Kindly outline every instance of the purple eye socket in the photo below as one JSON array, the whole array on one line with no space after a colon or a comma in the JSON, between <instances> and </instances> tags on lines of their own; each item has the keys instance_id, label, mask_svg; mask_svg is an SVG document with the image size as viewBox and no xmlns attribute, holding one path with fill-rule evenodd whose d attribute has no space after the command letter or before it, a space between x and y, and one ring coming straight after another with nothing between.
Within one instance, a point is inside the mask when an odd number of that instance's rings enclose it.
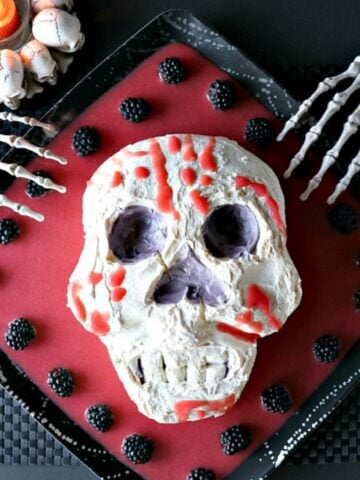
<instances>
[{"instance_id":1,"label":"purple eye socket","mask_svg":"<svg viewBox=\"0 0 360 480\"><path fill-rule=\"evenodd\" d=\"M237 259L245 256L253 252L257 243L259 236L259 228L255 216L248 207L238 204L226 204L216 208L207 218L202 230L204 240L207 248L214 257Z\"/></svg>"},{"instance_id":2,"label":"purple eye socket","mask_svg":"<svg viewBox=\"0 0 360 480\"><path fill-rule=\"evenodd\" d=\"M163 216L158 212L152 209L142 206L129 206L120 213L114 224L111 232L108 237L109 244L110 248L116 257L124 263L135 263L150 257L164 248L167 236L167 228Z\"/></svg>"}]
</instances>

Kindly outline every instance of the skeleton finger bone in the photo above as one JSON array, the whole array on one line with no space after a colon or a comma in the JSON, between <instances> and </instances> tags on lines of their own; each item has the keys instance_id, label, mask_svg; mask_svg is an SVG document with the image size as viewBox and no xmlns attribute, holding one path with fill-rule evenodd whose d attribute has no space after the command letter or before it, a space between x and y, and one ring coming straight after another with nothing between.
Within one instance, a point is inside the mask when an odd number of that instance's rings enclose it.
<instances>
[{"instance_id":1,"label":"skeleton finger bone","mask_svg":"<svg viewBox=\"0 0 360 480\"><path fill-rule=\"evenodd\" d=\"M339 83L343 80L349 78L355 78L360 72L360 56L357 56L354 60L349 66L348 69L338 75L331 77L325 78L318 86L314 93L301 104L298 110L285 124L282 130L277 137L277 141L282 141L288 132L294 128L299 122L301 118L310 108L314 102L319 96L333 88Z\"/></svg>"},{"instance_id":2,"label":"skeleton finger bone","mask_svg":"<svg viewBox=\"0 0 360 480\"><path fill-rule=\"evenodd\" d=\"M0 194L0 207L6 207L19 214L23 216L26 216L31 218L37 221L41 222L44 220L44 216L41 214L32 210L28 207L20 203L12 201L6 196L2 194Z\"/></svg>"},{"instance_id":3,"label":"skeleton finger bone","mask_svg":"<svg viewBox=\"0 0 360 480\"><path fill-rule=\"evenodd\" d=\"M52 160L63 165L67 164L67 160L64 158L55 154L48 149L34 145L23 138L22 137L18 137L14 135L4 135L0 134L0 142L3 142L9 145L9 146L21 149L25 149L33 152L39 156Z\"/></svg>"},{"instance_id":4,"label":"skeleton finger bone","mask_svg":"<svg viewBox=\"0 0 360 480\"><path fill-rule=\"evenodd\" d=\"M24 116L19 116L14 114L10 112L0 112L0 120L12 122L16 122L24 124L33 127L39 127L48 132L52 136L56 134L58 130L53 124L49 123L42 122L32 117Z\"/></svg>"},{"instance_id":5,"label":"skeleton finger bone","mask_svg":"<svg viewBox=\"0 0 360 480\"><path fill-rule=\"evenodd\" d=\"M66 187L59 185L54 182L49 178L38 176L31 173L26 169L16 164L9 164L0 162L0 170L4 171L13 176L17 178L22 178L30 180L34 182L44 188L54 190L60 193L66 193Z\"/></svg>"},{"instance_id":6,"label":"skeleton finger bone","mask_svg":"<svg viewBox=\"0 0 360 480\"><path fill-rule=\"evenodd\" d=\"M284 178L289 178L294 169L302 162L311 145L318 139L325 125L330 119L347 101L354 92L360 88L360 75L358 75L349 87L345 90L339 93L336 93L332 99L328 104L326 110L321 118L308 132L305 137L305 141L298 152L291 161L289 167L284 174Z\"/></svg>"},{"instance_id":7,"label":"skeleton finger bone","mask_svg":"<svg viewBox=\"0 0 360 480\"><path fill-rule=\"evenodd\" d=\"M335 162L339 155L342 148L350 137L356 133L359 127L360 123L360 104L353 113L349 115L348 120L345 124L341 135L336 143L326 154L323 159L319 172L312 178L308 184L307 188L301 196L301 200L306 200L309 196L319 185L324 175L328 170Z\"/></svg>"},{"instance_id":8,"label":"skeleton finger bone","mask_svg":"<svg viewBox=\"0 0 360 480\"><path fill-rule=\"evenodd\" d=\"M351 180L360 170L360 150L351 162L345 175L341 178L336 187L332 195L328 197L327 202L329 204L333 204L341 193L346 190Z\"/></svg>"}]
</instances>

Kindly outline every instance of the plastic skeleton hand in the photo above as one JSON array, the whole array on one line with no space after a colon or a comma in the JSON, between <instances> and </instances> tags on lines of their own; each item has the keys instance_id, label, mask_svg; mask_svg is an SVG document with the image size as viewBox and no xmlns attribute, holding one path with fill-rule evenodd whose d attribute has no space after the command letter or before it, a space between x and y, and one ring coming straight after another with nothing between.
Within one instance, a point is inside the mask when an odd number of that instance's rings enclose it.
<instances>
[{"instance_id":1,"label":"plastic skeleton hand","mask_svg":"<svg viewBox=\"0 0 360 480\"><path fill-rule=\"evenodd\" d=\"M14 163L8 163L0 162L0 171L4 171L15 177L20 178L28 179L45 188L55 190L61 193L66 193L66 187L57 184L48 178L34 175L25 168ZM5 143L14 148L25 149L33 152L39 156L55 161L63 165L67 163L65 159L56 155L49 150L45 148L34 145L23 138L12 135L4 135L0 134L0 142ZM18 122L35 127L39 127L53 135L57 131L53 125L41 122L31 117L21 117L8 112L0 112L0 120L4 120L12 122ZM42 214L35 212L26 206L20 203L14 202L4 195L0 193L0 206L7 207L21 215L28 216L38 221L43 221L44 217Z\"/></svg>"},{"instance_id":2,"label":"plastic skeleton hand","mask_svg":"<svg viewBox=\"0 0 360 480\"><path fill-rule=\"evenodd\" d=\"M316 99L322 94L333 88L340 82L345 79L353 79L353 81L347 89L335 94L329 103L322 117L307 133L303 144L298 152L292 159L288 168L284 174L284 178L289 178L292 172L303 160L310 146L317 140L321 133L324 126L329 120L346 102L352 94L360 88L360 56L357 56L349 66L347 70L335 76L327 78L320 82L315 92L301 104L298 110L286 123L283 129L278 136L276 140L281 141L289 131L293 129L299 122L300 118L308 111ZM338 140L332 148L328 150L322 161L321 167L315 176L310 180L306 189L301 196L301 200L306 200L309 196L319 185L324 175L327 171L335 162L339 155L342 148L349 138L356 133L360 125L360 104L349 117L344 125L342 132ZM328 204L334 203L340 194L345 191L354 175L360 171L360 150L351 162L345 175L340 179L334 191L327 199Z\"/></svg>"}]
</instances>

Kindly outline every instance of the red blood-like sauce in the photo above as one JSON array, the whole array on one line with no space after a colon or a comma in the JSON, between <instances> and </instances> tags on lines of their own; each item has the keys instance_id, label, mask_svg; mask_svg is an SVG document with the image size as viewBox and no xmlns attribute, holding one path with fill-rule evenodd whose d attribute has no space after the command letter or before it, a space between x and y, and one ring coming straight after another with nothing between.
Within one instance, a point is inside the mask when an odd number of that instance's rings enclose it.
<instances>
[{"instance_id":1,"label":"red blood-like sauce","mask_svg":"<svg viewBox=\"0 0 360 480\"><path fill-rule=\"evenodd\" d=\"M168 149L169 153L174 154L179 153L181 149L181 142L179 138L177 136L173 135L169 137L168 144Z\"/></svg>"},{"instance_id":2,"label":"red blood-like sauce","mask_svg":"<svg viewBox=\"0 0 360 480\"><path fill-rule=\"evenodd\" d=\"M145 179L149 177L150 176L150 172L149 169L143 166L139 166L135 168L134 173L135 177L138 179Z\"/></svg>"},{"instance_id":3,"label":"red blood-like sauce","mask_svg":"<svg viewBox=\"0 0 360 480\"><path fill-rule=\"evenodd\" d=\"M187 134L188 135L185 135L184 143L183 160L186 161L194 161L197 159L197 155L195 151L194 152L194 148L191 135Z\"/></svg>"},{"instance_id":4,"label":"red blood-like sauce","mask_svg":"<svg viewBox=\"0 0 360 480\"><path fill-rule=\"evenodd\" d=\"M278 204L269 193L266 186L263 184L252 181L246 177L241 176L237 176L235 180L236 186L237 188L246 187L251 187L256 194L264 199L270 211L274 221L280 230L286 231L285 226L281 217Z\"/></svg>"},{"instance_id":5,"label":"red blood-like sauce","mask_svg":"<svg viewBox=\"0 0 360 480\"><path fill-rule=\"evenodd\" d=\"M94 272L94 271L90 273L88 278L89 282L91 285L95 285L99 283L103 278L103 274L99 272Z\"/></svg>"},{"instance_id":6,"label":"red blood-like sauce","mask_svg":"<svg viewBox=\"0 0 360 480\"><path fill-rule=\"evenodd\" d=\"M180 216L178 212L174 209L172 201L173 193L172 189L168 183L168 173L166 169L166 159L162 151L158 142L154 138L150 142L150 154L152 158L152 164L155 171L155 177L158 185L157 198L157 203L158 207L162 212L167 213L172 213L175 219L175 220L179 220Z\"/></svg>"},{"instance_id":7,"label":"red blood-like sauce","mask_svg":"<svg viewBox=\"0 0 360 480\"><path fill-rule=\"evenodd\" d=\"M266 317L270 327L277 331L282 327L281 322L276 318L275 318L271 312L270 304L270 300L268 296L255 284L250 284L247 289L246 298L246 308L258 308L263 312Z\"/></svg>"},{"instance_id":8,"label":"red blood-like sauce","mask_svg":"<svg viewBox=\"0 0 360 480\"><path fill-rule=\"evenodd\" d=\"M200 166L205 170L214 172L217 170L217 166L215 158L213 154L213 152L215 145L215 139L214 137L210 137L209 141L200 154L199 159Z\"/></svg>"},{"instance_id":9,"label":"red blood-like sauce","mask_svg":"<svg viewBox=\"0 0 360 480\"><path fill-rule=\"evenodd\" d=\"M263 326L261 322L259 321L254 321L253 318L253 314L251 310L249 310L244 312L237 315L235 320L241 324L250 327L253 333L260 334L263 330Z\"/></svg>"},{"instance_id":10,"label":"red blood-like sauce","mask_svg":"<svg viewBox=\"0 0 360 480\"><path fill-rule=\"evenodd\" d=\"M225 333L231 335L236 338L242 341L250 343L254 343L258 340L259 336L257 333L252 333L244 332L233 326L222 322L218 322L216 325L217 330L223 333Z\"/></svg>"},{"instance_id":11,"label":"red blood-like sauce","mask_svg":"<svg viewBox=\"0 0 360 480\"><path fill-rule=\"evenodd\" d=\"M191 186L195 183L196 179L196 173L192 168L188 167L184 168L183 168L180 173L181 178L185 185L190 186Z\"/></svg>"},{"instance_id":12,"label":"red blood-like sauce","mask_svg":"<svg viewBox=\"0 0 360 480\"><path fill-rule=\"evenodd\" d=\"M95 311L90 314L91 325L91 329L94 334L102 336L106 335L109 331L110 330L109 323L109 314L107 313L101 313L97 311Z\"/></svg>"},{"instance_id":13,"label":"red blood-like sauce","mask_svg":"<svg viewBox=\"0 0 360 480\"><path fill-rule=\"evenodd\" d=\"M71 297L76 310L76 314L79 319L84 322L85 322L86 318L86 310L84 305L78 296L80 291L82 288L81 284L77 282L75 282L71 284L70 289L70 295Z\"/></svg>"},{"instance_id":14,"label":"red blood-like sauce","mask_svg":"<svg viewBox=\"0 0 360 480\"><path fill-rule=\"evenodd\" d=\"M115 171L113 174L111 181L111 188L115 188L122 184L122 175L120 171Z\"/></svg>"},{"instance_id":15,"label":"red blood-like sauce","mask_svg":"<svg viewBox=\"0 0 360 480\"><path fill-rule=\"evenodd\" d=\"M189 194L190 197L194 207L202 214L205 215L208 213L209 209L208 201L206 197L202 196L198 190L192 190Z\"/></svg>"},{"instance_id":16,"label":"red blood-like sauce","mask_svg":"<svg viewBox=\"0 0 360 480\"><path fill-rule=\"evenodd\" d=\"M235 402L237 398L233 394L221 400L212 401L194 400L190 400L180 401L175 404L174 409L175 414L181 423L187 421L189 417L192 410L202 407L206 409L207 411L216 412L220 414L225 413ZM197 412L197 417L202 418L206 413L202 410L199 411L203 413Z\"/></svg>"},{"instance_id":17,"label":"red blood-like sauce","mask_svg":"<svg viewBox=\"0 0 360 480\"><path fill-rule=\"evenodd\" d=\"M111 300L115 302L119 302L123 299L127 292L127 291L125 288L121 287L116 287L111 293Z\"/></svg>"},{"instance_id":18,"label":"red blood-like sauce","mask_svg":"<svg viewBox=\"0 0 360 480\"><path fill-rule=\"evenodd\" d=\"M122 266L120 266L116 271L109 275L109 285L112 287L118 287L122 284L126 274L126 271L124 267Z\"/></svg>"},{"instance_id":19,"label":"red blood-like sauce","mask_svg":"<svg viewBox=\"0 0 360 480\"><path fill-rule=\"evenodd\" d=\"M125 149L122 151L123 155L124 155L129 158L136 157L142 157L147 155L150 153L147 151L140 151L142 150L136 151L131 151L127 149Z\"/></svg>"},{"instance_id":20,"label":"red blood-like sauce","mask_svg":"<svg viewBox=\"0 0 360 480\"><path fill-rule=\"evenodd\" d=\"M203 186L208 186L212 185L213 181L212 177L211 177L208 175L205 174L200 176L200 184Z\"/></svg>"}]
</instances>

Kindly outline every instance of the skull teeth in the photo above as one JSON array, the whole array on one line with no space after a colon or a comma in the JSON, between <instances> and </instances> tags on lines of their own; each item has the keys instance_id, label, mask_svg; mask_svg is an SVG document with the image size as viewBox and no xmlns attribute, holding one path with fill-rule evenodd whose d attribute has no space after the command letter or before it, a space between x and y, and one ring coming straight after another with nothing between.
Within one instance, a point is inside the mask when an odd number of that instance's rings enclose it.
<instances>
[{"instance_id":1,"label":"skull teeth","mask_svg":"<svg viewBox=\"0 0 360 480\"><path fill-rule=\"evenodd\" d=\"M134 359L128 364L128 368L134 380L141 386L149 382L173 383L186 382L198 384L219 382L227 378L230 370L228 355L226 351L218 351L206 349L200 349L192 352L172 352L172 354L164 356L161 352L144 353L141 357Z\"/></svg>"}]
</instances>

